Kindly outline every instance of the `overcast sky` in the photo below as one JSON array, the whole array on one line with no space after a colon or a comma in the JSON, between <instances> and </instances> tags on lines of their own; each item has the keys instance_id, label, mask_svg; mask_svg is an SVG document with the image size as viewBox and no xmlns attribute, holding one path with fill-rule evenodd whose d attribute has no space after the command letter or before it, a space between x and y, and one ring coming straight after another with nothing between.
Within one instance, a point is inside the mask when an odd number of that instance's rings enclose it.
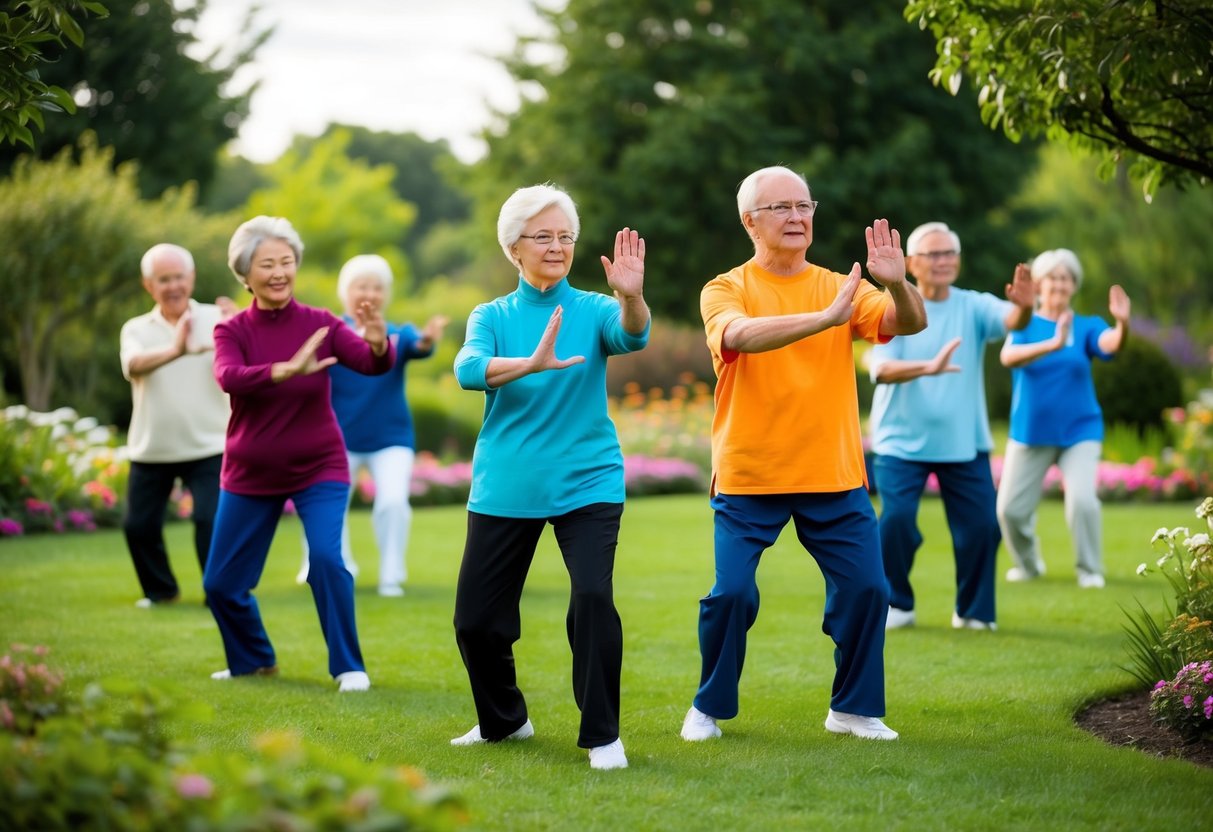
<instances>
[{"instance_id":1,"label":"overcast sky","mask_svg":"<svg viewBox=\"0 0 1213 832\"><path fill-rule=\"evenodd\" d=\"M511 51L518 35L538 33L542 25L530 0L259 0L261 25L275 24L275 33L257 54L256 61L236 76L235 85L242 90L253 78L261 81L233 151L260 162L276 159L297 133L316 134L333 121L398 132L414 132L430 140L446 138L457 155L466 162L481 156L484 148L474 135L489 122L489 106L512 111L519 98L511 77L494 57ZM212 0L196 34L208 49L233 43L252 0ZM545 0L546 7L563 4Z\"/></svg>"}]
</instances>

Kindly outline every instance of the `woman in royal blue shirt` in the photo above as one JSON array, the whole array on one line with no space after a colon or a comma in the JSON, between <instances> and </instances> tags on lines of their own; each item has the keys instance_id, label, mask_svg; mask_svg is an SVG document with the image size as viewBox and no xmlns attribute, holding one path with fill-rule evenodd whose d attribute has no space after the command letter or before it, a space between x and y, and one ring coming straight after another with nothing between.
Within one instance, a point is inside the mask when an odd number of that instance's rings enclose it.
<instances>
[{"instance_id":1,"label":"woman in royal blue shirt","mask_svg":"<svg viewBox=\"0 0 1213 832\"><path fill-rule=\"evenodd\" d=\"M1091 368L1092 358L1108 360L1124 345L1129 331L1130 299L1119 285L1111 286L1108 310L1117 323L1111 327L1100 317L1074 314L1070 303L1084 275L1078 257L1067 248L1043 252L1035 258L1030 269L1038 294L1038 309L1025 329L1010 334L1000 354L1003 365L1012 369L1012 404L1009 436L997 501L997 512L1004 539L1015 563L1006 576L1009 581L1027 581L1043 575L1045 567L1035 530L1036 513L1048 467L1056 463L1062 472L1066 515L1075 550L1078 585L1084 588L1103 588L1100 502L1097 495L1097 472L1102 448L1103 416L1096 397Z\"/></svg>"},{"instance_id":2,"label":"woman in royal blue shirt","mask_svg":"<svg viewBox=\"0 0 1213 832\"><path fill-rule=\"evenodd\" d=\"M367 376L336 365L329 370L332 406L343 435L353 490L358 472L364 467L370 472L374 489L372 522L380 559L378 582L380 596L401 597L407 574L405 558L412 517L409 495L415 452L415 431L404 388L408 361L431 356L448 320L442 316L432 316L420 331L410 323L387 325L387 335L396 348L396 360L391 370L381 375ZM355 311L364 304L383 313L390 296L393 279L390 264L380 255L366 254L353 257L341 268L336 291L345 311L344 322L355 327ZM347 570L356 575L358 571L351 549L348 510L342 532L342 557ZM296 581L304 584L309 574L309 551L306 536L303 540L303 562Z\"/></svg>"},{"instance_id":3,"label":"woman in royal blue shirt","mask_svg":"<svg viewBox=\"0 0 1213 832\"><path fill-rule=\"evenodd\" d=\"M480 722L451 743L455 745L531 737L534 733L516 677L512 645L520 636L519 602L527 573L544 526L552 524L572 585L567 622L575 700L582 714L578 745L588 749L591 768L624 768L628 763L618 734L623 629L613 601L613 565L625 493L622 452L607 410L605 379L608 356L642 349L648 341L650 314L643 297L644 241L626 227L615 235L614 259L600 258L614 297L573 288L567 280L580 225L572 199L558 188L542 185L517 190L503 205L498 219L498 241L519 275L516 291L475 308L469 318L465 343L455 359L455 375L462 388L485 392L484 422L475 447L465 550L458 580L454 624Z\"/></svg>"}]
</instances>

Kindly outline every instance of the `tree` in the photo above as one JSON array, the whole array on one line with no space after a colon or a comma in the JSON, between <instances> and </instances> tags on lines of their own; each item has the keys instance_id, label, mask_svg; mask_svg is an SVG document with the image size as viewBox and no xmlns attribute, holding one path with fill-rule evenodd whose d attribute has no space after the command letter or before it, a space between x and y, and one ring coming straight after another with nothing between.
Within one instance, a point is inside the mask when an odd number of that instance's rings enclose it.
<instances>
[{"instance_id":1,"label":"tree","mask_svg":"<svg viewBox=\"0 0 1213 832\"><path fill-rule=\"evenodd\" d=\"M958 93L961 75L969 75L977 89L982 119L992 128L1000 127L1012 139L1043 134L1102 157L1104 175L1110 176L1119 162L1128 160L1132 177L1141 181L1148 196L1161 184L1206 183L1213 175L1213 57L1208 44L1213 43L1213 7L1205 0L1058 0L1046 3L993 0L909 0L904 17L931 31L938 41L938 57L931 77L938 84Z\"/></svg>"},{"instance_id":2,"label":"tree","mask_svg":"<svg viewBox=\"0 0 1213 832\"><path fill-rule=\"evenodd\" d=\"M227 240L236 224L231 217L202 217L193 210L193 188L169 192L156 201L141 200L136 185L136 167L130 163L113 168L113 150L97 148L95 138L87 133L80 143L78 164L67 147L50 162L21 157L7 180L0 180L0 252L0 325L5 353L15 359L24 402L35 410L48 410L65 373L80 382L73 395L94 386L108 363L111 377L120 378L116 357L118 328L125 318L144 307L139 267L140 257L152 243L168 240L180 243L195 253L199 275L198 296L206 297L211 290L230 291L235 285L230 278L217 281L216 256L221 267ZM85 407L84 397L71 396L73 406Z\"/></svg>"},{"instance_id":3,"label":"tree","mask_svg":"<svg viewBox=\"0 0 1213 832\"><path fill-rule=\"evenodd\" d=\"M86 20L80 25L85 37L83 48L48 52L53 59L41 72L44 82L66 89L79 108L74 116L54 112L45 118L45 131L33 141L34 153L43 160L56 156L62 148L72 146L86 129L96 133L100 146L113 146L117 162L138 160L140 191L155 196L169 187L196 180L204 189L212 176L218 151L233 138L246 115L254 86L239 92L230 92L233 74L248 62L270 33L254 26L252 10L245 24L246 40L231 47L231 56L223 59L217 51L198 61L188 55L198 44L193 30L207 6L207 0L179 7L170 0L140 0L120 14ZM17 155L16 149L0 147L0 170L10 169Z\"/></svg>"},{"instance_id":4,"label":"tree","mask_svg":"<svg viewBox=\"0 0 1213 832\"><path fill-rule=\"evenodd\" d=\"M102 4L85 0L25 0L13 4L10 12L0 12L0 141L12 144L21 143L32 148L34 144L34 135L28 124L44 129L43 111L71 113L75 111L75 103L67 90L41 80L39 70L47 60L44 50L50 43L63 47L64 36L78 48L84 43L83 31L72 15L78 13L106 16L108 12Z\"/></svg>"},{"instance_id":5,"label":"tree","mask_svg":"<svg viewBox=\"0 0 1213 832\"><path fill-rule=\"evenodd\" d=\"M879 0L823 0L809 4L769 0L684 3L680 0L571 0L561 13L541 10L553 34L524 40L506 64L524 91L523 104L488 132L489 154L470 179L477 219L469 235L481 250L492 250L497 208L514 188L550 180L568 189L580 207L583 229L577 281L604 287L595 255L609 250L615 230L626 225L640 230L648 242L646 296L658 314L697 321L699 290L703 283L753 254L738 219L734 193L743 176L760 166L783 163L805 173L819 203L811 259L842 272L865 257L864 226L884 216L905 233L923 221L943 219L958 228L966 246L966 285L1001 289L1015 260L1016 216L1006 209L1008 186L1032 168L1033 152L989 134L974 111L925 82L935 56L931 38L906 26L898 10ZM555 62L533 57L556 52Z\"/></svg>"},{"instance_id":6,"label":"tree","mask_svg":"<svg viewBox=\"0 0 1213 832\"><path fill-rule=\"evenodd\" d=\"M334 123L328 125L319 137L296 136L291 149L305 156L315 144L325 140L340 131L348 135L346 153L350 159L363 161L372 166L391 165L395 172L391 187L400 199L415 206L417 216L399 242L410 263L417 264L423 239L438 225L464 222L469 214L469 197L452 181L461 164L453 155L446 140L429 141L414 133L396 133ZM428 274L417 277L432 277Z\"/></svg>"},{"instance_id":7,"label":"tree","mask_svg":"<svg viewBox=\"0 0 1213 832\"><path fill-rule=\"evenodd\" d=\"M333 275L349 257L363 253L377 253L388 259L400 285L408 280L407 262L397 245L415 219L417 209L399 198L391 187L396 170L390 165L371 166L364 162L352 160L347 153L351 138L348 132L339 130L315 142L304 153L292 148L267 169L271 184L250 196L246 211L248 215L267 214L287 217L299 232L305 245L304 267L330 271Z\"/></svg>"}]
</instances>

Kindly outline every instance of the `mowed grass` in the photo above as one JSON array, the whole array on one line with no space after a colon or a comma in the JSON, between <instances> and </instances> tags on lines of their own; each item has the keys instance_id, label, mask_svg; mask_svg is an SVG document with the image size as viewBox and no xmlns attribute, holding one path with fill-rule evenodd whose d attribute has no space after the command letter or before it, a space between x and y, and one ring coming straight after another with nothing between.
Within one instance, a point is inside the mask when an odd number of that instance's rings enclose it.
<instances>
[{"instance_id":1,"label":"mowed grass","mask_svg":"<svg viewBox=\"0 0 1213 832\"><path fill-rule=\"evenodd\" d=\"M625 631L622 732L631 765L623 771L592 772L576 742L578 715L570 689L570 657L564 623L569 584L550 532L544 535L523 599L523 636L516 648L518 674L537 733L533 741L459 749L448 744L477 720L450 623L466 518L462 508L419 509L415 515L406 598L379 598L369 513L355 513L352 528L360 566L356 614L373 689L365 694L338 695L326 671L326 654L309 590L295 585L300 529L292 517L282 522L257 596L283 672L278 678L212 682L208 673L226 666L216 626L204 606L187 523L170 526L169 543L185 595L182 603L145 612L131 606L140 593L119 532L33 537L0 542L0 641L45 644L77 690L90 680L116 676L153 682L183 699L210 703L213 720L179 725L180 738L196 747L248 752L253 737L286 728L316 743L382 765L410 764L464 797L475 829L914 829L1206 829L1213 812L1213 771L1106 745L1074 726L1072 716L1084 703L1129 689L1121 610L1138 600L1160 613L1167 596L1162 578L1135 575L1156 527L1198 524L1188 504L1106 506L1104 517L1108 586L1104 591L1078 590L1060 503L1047 502L1040 516L1049 575L1030 585L1005 583L1006 553L999 564L998 633L951 630L954 569L940 502L924 500L921 524L926 541L913 575L918 597L918 627L889 634L886 650L888 717L902 739L886 744L830 735L822 729L833 673L832 645L820 632L824 582L789 530L766 555L758 573L763 604L751 637L738 718L724 723L722 740L690 745L677 735L700 675L696 630L698 599L712 584L712 520L705 498L691 496L631 500L624 515L615 589Z\"/></svg>"}]
</instances>

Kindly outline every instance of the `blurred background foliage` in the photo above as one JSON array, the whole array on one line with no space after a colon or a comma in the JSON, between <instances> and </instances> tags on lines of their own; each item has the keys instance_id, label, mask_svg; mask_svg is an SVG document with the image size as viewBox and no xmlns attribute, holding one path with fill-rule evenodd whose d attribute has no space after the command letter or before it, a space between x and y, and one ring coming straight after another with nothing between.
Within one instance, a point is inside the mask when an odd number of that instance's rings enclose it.
<instances>
[{"instance_id":1,"label":"blurred background foliage","mask_svg":"<svg viewBox=\"0 0 1213 832\"><path fill-rule=\"evenodd\" d=\"M1001 293L1016 264L1047 248L1068 247L1079 253L1087 274L1076 304L1080 312L1107 315L1107 288L1120 282L1134 301L1131 349L1096 376L1109 420L1161 431L1163 408L1179 406L1208 383L1213 301L1213 190L1160 188L1148 203L1124 171L1101 180L1097 160L1052 141L1013 142L983 124L972 88L953 96L927 79L937 59L936 39L882 1L570 0L561 11L544 11L551 34L521 41L505 61L523 100L517 112L498 113L484 134L488 154L471 164L458 161L444 141L332 123L318 136L299 136L277 161L260 165L225 150L247 113L255 86L234 90L231 79L272 33L250 22L244 42L218 56L195 60L186 52L206 2L181 9L168 0L142 0L107 17L82 19L83 47L63 50L43 75L73 95L78 113L49 113L33 148L0 145L0 369L4 404L24 403L39 411L67 405L124 430L130 414L129 388L119 371L117 337L122 321L151 307L139 280L139 257L154 241L171 240L191 248L197 260L199 300L226 294L248 304L225 265L227 239L240 221L258 212L285 215L299 228L307 248L297 290L302 301L338 309L335 275L347 256L374 251L391 261L397 278L388 319L419 323L440 312L452 322L434 358L410 365L408 389L423 450L466 456L478 431L483 399L457 389L450 369L471 308L512 288L517 276L496 245L495 222L500 203L515 188L548 180L567 189L578 203L584 230L571 280L582 288L606 290L596 254L608 252L616 229L638 228L649 243L645 294L657 316L648 350L612 362L608 381L614 397L713 381L699 317L699 288L752 254L736 217L735 186L753 168L782 163L804 172L819 202L811 260L839 271L864 258L863 226L885 216L905 234L923 221L945 220L963 240L962 286ZM1009 378L991 349L987 368L991 415L1001 420L1009 410ZM863 413L872 392L856 351Z\"/></svg>"}]
</instances>

